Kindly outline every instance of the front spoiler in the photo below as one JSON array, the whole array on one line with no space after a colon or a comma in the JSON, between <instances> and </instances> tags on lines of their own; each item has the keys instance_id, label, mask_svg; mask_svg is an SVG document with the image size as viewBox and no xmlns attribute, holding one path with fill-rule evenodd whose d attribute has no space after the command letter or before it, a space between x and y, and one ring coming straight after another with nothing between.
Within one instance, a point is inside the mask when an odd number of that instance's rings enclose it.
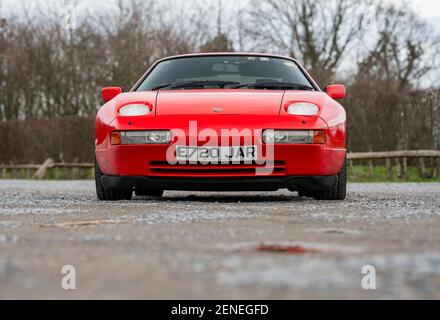
<instances>
[{"instance_id":1,"label":"front spoiler","mask_svg":"<svg viewBox=\"0 0 440 320\"><path fill-rule=\"evenodd\" d=\"M116 176L111 176L103 175L102 180L105 187L109 189L127 189L132 188L146 190L175 190L198 191L275 191L286 188L292 191L304 190L313 191L323 191L331 189L336 186L338 179L338 175L330 176L297 176L275 177L250 177L228 178L178 178L146 177Z\"/></svg>"}]
</instances>

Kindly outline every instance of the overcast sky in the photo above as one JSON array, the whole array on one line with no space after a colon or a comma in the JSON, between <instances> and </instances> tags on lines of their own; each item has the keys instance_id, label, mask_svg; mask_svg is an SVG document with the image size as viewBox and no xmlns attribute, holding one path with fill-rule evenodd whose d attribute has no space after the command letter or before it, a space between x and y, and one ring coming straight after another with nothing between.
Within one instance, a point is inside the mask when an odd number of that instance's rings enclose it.
<instances>
[{"instance_id":1,"label":"overcast sky","mask_svg":"<svg viewBox=\"0 0 440 320\"><path fill-rule=\"evenodd\" d=\"M62 12L63 4L68 3L79 3L75 10L90 12L99 11L101 12L106 11L114 7L116 0L0 0L0 16L8 12L14 12L19 13L21 8L23 5L32 11L32 7L40 5L44 6L50 4L50 8L59 8ZM430 24L433 28L435 33L440 34L440 0L384 0L382 1L393 3L400 3L404 2L409 3L412 8L422 19ZM231 7L243 6L251 0L221 0L226 8ZM199 1L208 2L216 5L219 0L194 0ZM173 3L187 0L168 0Z\"/></svg>"},{"instance_id":2,"label":"overcast sky","mask_svg":"<svg viewBox=\"0 0 440 320\"><path fill-rule=\"evenodd\" d=\"M113 8L115 4L116 0L0 0L0 16L11 12L20 13L22 7L24 6L32 12L32 7L49 5L53 9L58 8L62 12L66 7L62 5L68 3L80 3L76 7L77 12L85 11L93 14L94 11L98 11L103 12ZM412 8L422 19L430 24L433 28L435 33L440 34L440 0L384 0L382 1L393 3L400 3L404 2L409 3ZM231 7L243 6L251 0L221 0L226 8ZM219 0L193 0L207 2L216 5ZM172 3L183 1L186 0L168 0Z\"/></svg>"},{"instance_id":3,"label":"overcast sky","mask_svg":"<svg viewBox=\"0 0 440 320\"><path fill-rule=\"evenodd\" d=\"M440 0L406 0L411 4L414 10L431 23L440 29ZM29 4L41 2L47 2L47 0L0 0L1 4L3 1L3 9L11 10L11 9L19 7L19 3L24 3ZM81 2L87 3L87 6L92 6L98 8L102 6L107 6L109 2L108 0L81 0ZM398 3L403 1L401 0L384 0L386 1ZM224 2L228 1L232 3L232 2L236 0L223 0ZM56 2L60 2L63 0L52 0ZM176 1L185 1L183 0L173 0ZM207 0L210 1L218 1L216 0ZM199 0L202 1L207 1L205 0Z\"/></svg>"},{"instance_id":4,"label":"overcast sky","mask_svg":"<svg viewBox=\"0 0 440 320\"><path fill-rule=\"evenodd\" d=\"M436 27L437 31L440 31L440 0L410 0L409 2L415 11L428 21L434 26ZM402 0L388 0L388 1L396 3L402 2Z\"/></svg>"}]
</instances>

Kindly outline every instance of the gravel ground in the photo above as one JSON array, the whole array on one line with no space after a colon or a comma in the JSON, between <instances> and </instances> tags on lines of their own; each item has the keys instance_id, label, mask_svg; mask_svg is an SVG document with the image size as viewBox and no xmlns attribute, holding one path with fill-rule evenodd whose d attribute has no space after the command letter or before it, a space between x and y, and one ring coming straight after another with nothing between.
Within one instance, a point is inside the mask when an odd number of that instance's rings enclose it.
<instances>
[{"instance_id":1,"label":"gravel ground","mask_svg":"<svg viewBox=\"0 0 440 320\"><path fill-rule=\"evenodd\" d=\"M93 181L44 181L0 180L0 298L75 298L210 299L249 299L258 298L281 299L314 298L403 299L440 298L440 184L350 184L348 199L343 202L322 202L301 198L284 190L274 193L223 193L167 192L162 199L136 198L131 202L99 203L95 198ZM76 272L76 290L64 290L61 286L63 265L74 265ZM361 285L363 275L361 271L366 264L376 268L376 290L364 290ZM294 247L293 252L275 252L258 250L261 245L277 245Z\"/></svg>"}]
</instances>

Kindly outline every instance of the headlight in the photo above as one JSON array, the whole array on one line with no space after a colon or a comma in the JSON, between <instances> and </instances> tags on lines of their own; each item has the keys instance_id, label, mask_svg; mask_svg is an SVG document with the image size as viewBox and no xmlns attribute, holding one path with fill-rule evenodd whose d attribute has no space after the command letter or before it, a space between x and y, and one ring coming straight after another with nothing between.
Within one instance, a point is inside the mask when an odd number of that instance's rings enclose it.
<instances>
[{"instance_id":1,"label":"headlight","mask_svg":"<svg viewBox=\"0 0 440 320\"><path fill-rule=\"evenodd\" d=\"M172 136L171 132L167 130L163 130L159 131L130 131L112 132L112 144L168 144L171 142ZM116 134L120 136L120 139L115 138Z\"/></svg>"},{"instance_id":2,"label":"headlight","mask_svg":"<svg viewBox=\"0 0 440 320\"><path fill-rule=\"evenodd\" d=\"M263 142L267 144L321 144L325 143L325 135L324 131L320 130L264 130L263 135Z\"/></svg>"},{"instance_id":3,"label":"headlight","mask_svg":"<svg viewBox=\"0 0 440 320\"><path fill-rule=\"evenodd\" d=\"M123 116L137 116L146 115L150 113L151 111L149 107L147 105L143 104L129 104L124 106L119 109L119 114Z\"/></svg>"},{"instance_id":4,"label":"headlight","mask_svg":"<svg viewBox=\"0 0 440 320\"><path fill-rule=\"evenodd\" d=\"M317 115L319 111L319 108L315 104L303 102L298 102L300 103L295 103L288 106L287 111L289 114L294 115Z\"/></svg>"}]
</instances>

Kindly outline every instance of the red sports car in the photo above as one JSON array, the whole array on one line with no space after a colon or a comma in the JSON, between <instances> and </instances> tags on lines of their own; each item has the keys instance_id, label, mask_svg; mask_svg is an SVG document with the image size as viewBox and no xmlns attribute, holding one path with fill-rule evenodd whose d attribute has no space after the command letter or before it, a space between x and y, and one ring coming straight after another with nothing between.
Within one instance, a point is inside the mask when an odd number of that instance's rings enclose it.
<instances>
[{"instance_id":1,"label":"red sports car","mask_svg":"<svg viewBox=\"0 0 440 320\"><path fill-rule=\"evenodd\" d=\"M327 86L324 93L300 64L293 58L264 54L232 53L215 53L174 56L157 61L142 77L129 92L123 93L120 87L107 87L102 90L102 97L106 102L98 112L96 120L96 189L99 200L116 200L131 199L133 192L140 196L162 196L164 190L232 191L274 191L285 188L301 195L323 200L343 200L346 195L346 112L335 99L345 98L345 87L341 85Z\"/></svg>"}]
</instances>

